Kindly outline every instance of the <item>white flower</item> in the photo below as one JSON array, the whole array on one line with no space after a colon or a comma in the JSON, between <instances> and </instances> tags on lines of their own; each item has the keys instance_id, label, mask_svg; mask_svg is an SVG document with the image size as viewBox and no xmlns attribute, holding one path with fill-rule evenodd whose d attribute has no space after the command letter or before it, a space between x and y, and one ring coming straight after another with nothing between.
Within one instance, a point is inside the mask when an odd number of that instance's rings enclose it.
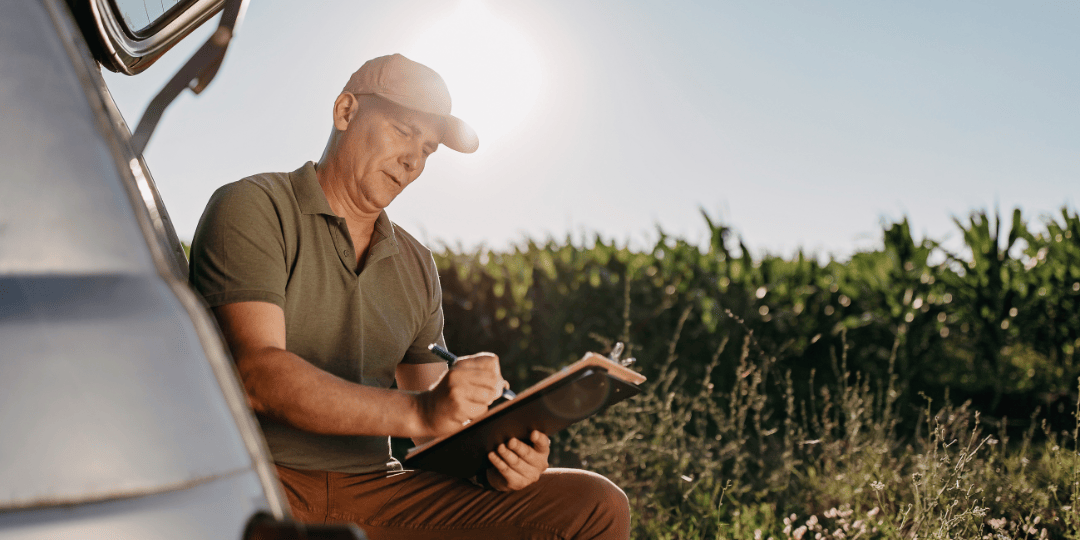
<instances>
[{"instance_id":1,"label":"white flower","mask_svg":"<svg viewBox=\"0 0 1080 540\"><path fill-rule=\"evenodd\" d=\"M875 481L870 484L871 488L875 491L879 491L883 490L885 486L882 482L878 481Z\"/></svg>"}]
</instances>

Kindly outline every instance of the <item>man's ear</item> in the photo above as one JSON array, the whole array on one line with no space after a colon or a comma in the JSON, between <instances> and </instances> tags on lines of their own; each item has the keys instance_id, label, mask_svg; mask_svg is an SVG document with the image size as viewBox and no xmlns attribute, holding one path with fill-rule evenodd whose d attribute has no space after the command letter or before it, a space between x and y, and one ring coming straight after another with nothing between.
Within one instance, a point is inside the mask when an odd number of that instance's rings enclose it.
<instances>
[{"instance_id":1,"label":"man's ear","mask_svg":"<svg viewBox=\"0 0 1080 540\"><path fill-rule=\"evenodd\" d=\"M335 128L339 131L345 131L358 109L359 104L356 96L350 93L342 92L336 99L334 103L333 114L333 120Z\"/></svg>"}]
</instances>

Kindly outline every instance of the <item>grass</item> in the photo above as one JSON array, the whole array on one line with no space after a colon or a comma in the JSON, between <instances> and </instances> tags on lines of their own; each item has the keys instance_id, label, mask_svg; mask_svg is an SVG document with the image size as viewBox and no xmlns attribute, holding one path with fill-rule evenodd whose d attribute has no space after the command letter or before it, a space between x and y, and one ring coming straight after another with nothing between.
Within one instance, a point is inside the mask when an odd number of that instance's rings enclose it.
<instances>
[{"instance_id":1,"label":"grass","mask_svg":"<svg viewBox=\"0 0 1080 540\"><path fill-rule=\"evenodd\" d=\"M989 426L969 404L936 403L924 396L919 410L900 411L894 373L895 349L885 379L873 381L847 369L847 339L834 356L835 383L819 383L813 372L808 380L796 381L756 346L752 332L744 339L732 386L717 388L720 359L727 342L721 344L698 383L679 375L674 350L689 310L684 312L658 376L646 383L642 394L566 431L557 440L554 463L582 467L604 474L624 488L630 498L634 520L633 538L666 539L744 538L751 539L1080 538L1080 400L1076 405L1074 430L1055 431L1035 413L1020 440L1010 440L1005 419ZM897 427L903 414L918 415L914 433L901 434ZM809 399L795 399L799 383L810 387ZM773 385L783 392L766 392Z\"/></svg>"}]
</instances>

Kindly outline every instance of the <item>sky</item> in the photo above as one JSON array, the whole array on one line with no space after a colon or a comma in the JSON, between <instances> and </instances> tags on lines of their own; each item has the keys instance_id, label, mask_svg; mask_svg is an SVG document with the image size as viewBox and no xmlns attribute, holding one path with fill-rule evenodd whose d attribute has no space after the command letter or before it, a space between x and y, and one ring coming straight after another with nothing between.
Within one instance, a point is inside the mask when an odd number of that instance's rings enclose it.
<instances>
[{"instance_id":1,"label":"sky","mask_svg":"<svg viewBox=\"0 0 1080 540\"><path fill-rule=\"evenodd\" d=\"M459 154L443 147L429 159L425 173L386 209L391 219L432 247L505 249L526 239L591 241L595 236L637 248L651 246L660 231L698 244L707 242L709 232L702 213L733 228L756 254L791 255L800 249L819 258L840 258L880 245L882 224L908 217L917 238L928 237L958 248L961 236L952 220L982 209L1008 216L1015 207L1035 221L1080 203L1080 1L1014 2L983 0L884 2L847 1L405 0L390 2L253 0L215 81L199 96L185 91L164 115L144 155L182 240L191 239L205 203L217 187L258 172L293 170L320 157L331 129L331 105L351 73L368 59L397 51L442 73L454 98L453 112L477 130L482 145L475 154ZM139 76L104 74L113 96L132 130L155 93L217 25L215 18Z\"/></svg>"}]
</instances>

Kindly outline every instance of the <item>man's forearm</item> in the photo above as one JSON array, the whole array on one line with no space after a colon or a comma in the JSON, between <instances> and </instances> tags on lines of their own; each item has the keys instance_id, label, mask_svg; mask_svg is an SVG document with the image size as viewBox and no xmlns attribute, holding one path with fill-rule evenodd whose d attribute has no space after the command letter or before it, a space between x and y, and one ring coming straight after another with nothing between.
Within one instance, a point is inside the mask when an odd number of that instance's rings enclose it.
<instances>
[{"instance_id":1,"label":"man's forearm","mask_svg":"<svg viewBox=\"0 0 1080 540\"><path fill-rule=\"evenodd\" d=\"M276 348L269 347L251 352L236 361L252 407L258 413L303 430L321 434L414 437L431 436L421 420L419 400L416 393L366 386L347 381L314 366L295 354Z\"/></svg>"}]
</instances>

